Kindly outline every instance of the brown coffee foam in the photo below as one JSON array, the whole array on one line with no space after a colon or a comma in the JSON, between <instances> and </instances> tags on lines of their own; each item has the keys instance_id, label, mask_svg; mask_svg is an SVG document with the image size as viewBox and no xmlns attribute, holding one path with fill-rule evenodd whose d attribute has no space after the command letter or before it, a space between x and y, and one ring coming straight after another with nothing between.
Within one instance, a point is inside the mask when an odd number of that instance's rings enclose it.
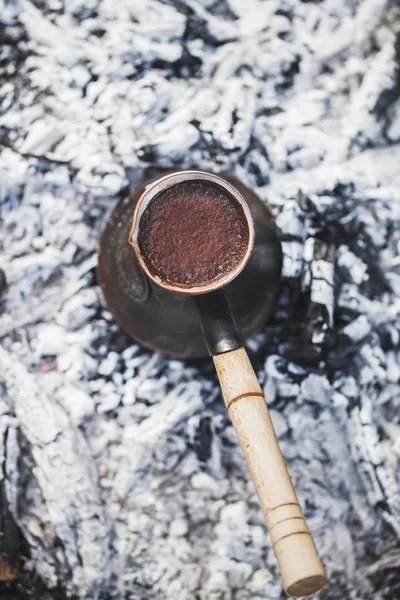
<instances>
[{"instance_id":1,"label":"brown coffee foam","mask_svg":"<svg viewBox=\"0 0 400 600\"><path fill-rule=\"evenodd\" d=\"M244 212L238 201L221 187L212 183L203 181L187 181L175 185L157 195L149 204L141 217L138 240L140 250L147 266L152 274L169 283L184 287L198 287L219 281L235 269L241 262L246 252L249 240L249 230Z\"/></svg>"}]
</instances>

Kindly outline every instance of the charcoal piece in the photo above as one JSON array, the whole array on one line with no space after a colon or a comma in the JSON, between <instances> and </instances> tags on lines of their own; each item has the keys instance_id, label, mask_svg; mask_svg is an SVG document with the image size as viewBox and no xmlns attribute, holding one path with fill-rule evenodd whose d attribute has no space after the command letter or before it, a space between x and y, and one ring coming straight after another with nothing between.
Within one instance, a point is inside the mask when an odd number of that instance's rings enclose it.
<instances>
[{"instance_id":1,"label":"charcoal piece","mask_svg":"<svg viewBox=\"0 0 400 600\"><path fill-rule=\"evenodd\" d=\"M7 288L7 280L6 275L3 269L0 269L0 296L3 295Z\"/></svg>"},{"instance_id":2,"label":"charcoal piece","mask_svg":"<svg viewBox=\"0 0 400 600\"><path fill-rule=\"evenodd\" d=\"M360 315L359 317L350 323L341 331L341 335L350 342L355 344L359 342L369 335L371 331L371 325L365 315Z\"/></svg>"},{"instance_id":3,"label":"charcoal piece","mask_svg":"<svg viewBox=\"0 0 400 600\"><path fill-rule=\"evenodd\" d=\"M279 353L285 358L302 366L313 367L317 366L322 359L321 350L319 346L306 341L307 340L302 341L300 335L298 340L293 342L287 342L279 345Z\"/></svg>"},{"instance_id":4,"label":"charcoal piece","mask_svg":"<svg viewBox=\"0 0 400 600\"><path fill-rule=\"evenodd\" d=\"M326 377L317 374L311 373L307 378L302 381L301 388L301 396L307 401L323 405L328 405L330 402L332 394L332 389Z\"/></svg>"},{"instance_id":5,"label":"charcoal piece","mask_svg":"<svg viewBox=\"0 0 400 600\"><path fill-rule=\"evenodd\" d=\"M283 258L282 271L282 278L295 279L301 277L303 266L303 244L299 241L281 241Z\"/></svg>"},{"instance_id":6,"label":"charcoal piece","mask_svg":"<svg viewBox=\"0 0 400 600\"><path fill-rule=\"evenodd\" d=\"M286 241L295 240L299 242L303 242L306 234L306 217L298 202L294 200L290 200L285 203L276 218L276 223L281 233L281 239Z\"/></svg>"},{"instance_id":7,"label":"charcoal piece","mask_svg":"<svg viewBox=\"0 0 400 600\"><path fill-rule=\"evenodd\" d=\"M20 541L18 528L12 515L8 503L4 481L0 482L0 581L6 581L13 580L17 575L19 568L19 547Z\"/></svg>"},{"instance_id":8,"label":"charcoal piece","mask_svg":"<svg viewBox=\"0 0 400 600\"><path fill-rule=\"evenodd\" d=\"M193 435L193 447L200 462L205 462L211 457L213 434L211 424L211 417L203 417L198 421L196 429Z\"/></svg>"},{"instance_id":9,"label":"charcoal piece","mask_svg":"<svg viewBox=\"0 0 400 600\"><path fill-rule=\"evenodd\" d=\"M303 291L309 294L308 322L307 327L310 333L310 338L313 343L320 345L324 343L327 331L333 327L334 295L334 254L333 247L315 238L308 238L305 243L304 248L304 255L305 265L302 283Z\"/></svg>"},{"instance_id":10,"label":"charcoal piece","mask_svg":"<svg viewBox=\"0 0 400 600\"><path fill-rule=\"evenodd\" d=\"M380 439L373 415L373 405L370 398L363 394L359 405L352 410L349 425L351 433L351 447L354 459L359 463L361 475L371 503L376 506L382 511L382 515L393 528L400 539L400 487L393 464L388 461L384 449L384 443Z\"/></svg>"},{"instance_id":11,"label":"charcoal piece","mask_svg":"<svg viewBox=\"0 0 400 600\"><path fill-rule=\"evenodd\" d=\"M16 522L18 507L18 490L19 476L18 472L19 462L19 446L16 425L11 412L9 398L4 388L0 385L0 505L0 581L11 581L18 575L20 558L20 533Z\"/></svg>"}]
</instances>

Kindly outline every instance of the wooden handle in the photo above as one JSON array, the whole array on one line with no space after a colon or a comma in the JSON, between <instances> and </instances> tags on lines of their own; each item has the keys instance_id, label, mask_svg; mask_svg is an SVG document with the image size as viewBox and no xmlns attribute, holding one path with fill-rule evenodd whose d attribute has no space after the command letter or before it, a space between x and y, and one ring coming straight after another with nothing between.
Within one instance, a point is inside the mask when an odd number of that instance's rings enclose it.
<instances>
[{"instance_id":1,"label":"wooden handle","mask_svg":"<svg viewBox=\"0 0 400 600\"><path fill-rule=\"evenodd\" d=\"M227 409L237 434L254 482L270 535L286 592L292 596L306 596L319 590L326 582L326 575L300 506L281 452L262 391L244 347L236 350L214 356L213 358Z\"/></svg>"}]
</instances>

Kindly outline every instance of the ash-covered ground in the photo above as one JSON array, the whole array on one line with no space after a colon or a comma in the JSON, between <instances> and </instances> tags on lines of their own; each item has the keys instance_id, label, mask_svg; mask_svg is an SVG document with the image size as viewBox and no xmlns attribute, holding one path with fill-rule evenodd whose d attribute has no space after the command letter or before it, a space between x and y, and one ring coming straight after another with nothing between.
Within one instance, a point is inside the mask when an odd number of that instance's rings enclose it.
<instances>
[{"instance_id":1,"label":"ash-covered ground","mask_svg":"<svg viewBox=\"0 0 400 600\"><path fill-rule=\"evenodd\" d=\"M191 167L230 172L255 190L277 215L285 254L281 302L274 322L248 344L296 488L329 575L329 584L315 597L321 600L394 600L400 598L400 416L399 316L400 306L400 111L399 90L400 18L397 3L384 0L265 0L50 0L0 1L0 44L2 265L8 284L2 277L0 424L1 488L22 533L22 573L17 584L2 586L1 593L28 595L26 580L35 582L37 597L56 598L151 600L276 600L285 597L253 484L222 401L211 361L181 362L141 349L122 333L103 304L95 278L96 251L100 230L115 204L137 183L158 169Z\"/></svg>"}]
</instances>

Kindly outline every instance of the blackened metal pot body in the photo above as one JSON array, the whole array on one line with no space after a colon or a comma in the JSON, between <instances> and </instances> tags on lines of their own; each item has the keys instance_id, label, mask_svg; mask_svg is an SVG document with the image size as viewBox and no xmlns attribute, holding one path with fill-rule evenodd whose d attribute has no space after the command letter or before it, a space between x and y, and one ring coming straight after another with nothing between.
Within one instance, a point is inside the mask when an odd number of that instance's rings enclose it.
<instances>
[{"instance_id":1,"label":"blackened metal pot body","mask_svg":"<svg viewBox=\"0 0 400 600\"><path fill-rule=\"evenodd\" d=\"M121 201L112 213L101 234L97 276L109 310L119 324L134 340L154 350L182 358L200 357L208 355L204 341L197 312L193 298L164 289L146 278L138 263L134 252L128 241L136 204L148 185L167 173L162 173L143 182L133 190L130 196ZM278 237L273 216L267 206L248 188L228 175L218 174L238 190L246 200L251 210L255 226L255 241L252 254L247 264L237 278L226 286L225 290L238 325L245 338L259 332L273 312L278 291L282 260L281 246Z\"/></svg>"}]
</instances>

